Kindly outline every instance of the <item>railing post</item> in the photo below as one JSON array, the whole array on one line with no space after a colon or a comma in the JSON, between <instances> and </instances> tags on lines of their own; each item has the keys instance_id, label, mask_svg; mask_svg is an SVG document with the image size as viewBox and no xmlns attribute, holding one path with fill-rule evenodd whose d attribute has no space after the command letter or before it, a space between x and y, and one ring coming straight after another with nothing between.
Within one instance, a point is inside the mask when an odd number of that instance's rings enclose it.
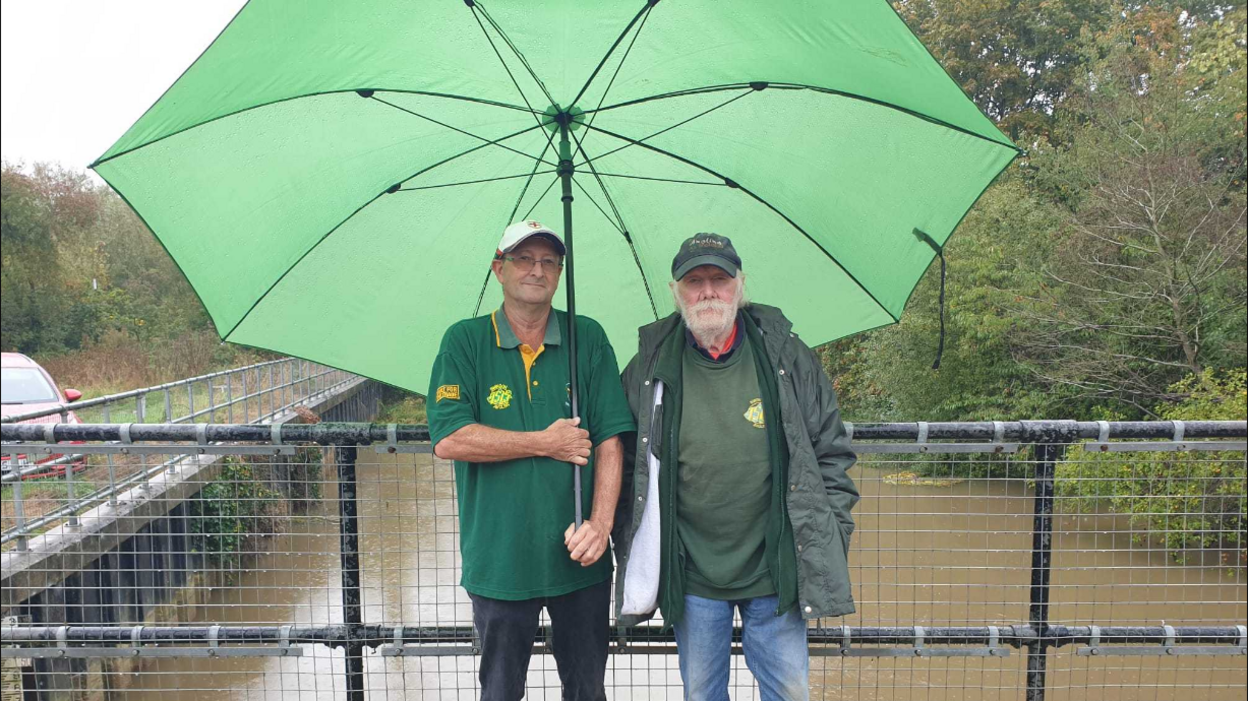
<instances>
[{"instance_id":1,"label":"railing post","mask_svg":"<svg viewBox=\"0 0 1248 701\"><path fill-rule=\"evenodd\" d=\"M68 526L72 528L80 527L76 505L76 499L74 479L74 461L69 459L69 453L61 454L60 460L64 461L67 494L66 498L69 509L70 509L67 522ZM63 408L60 414L60 419L62 424L68 424L68 410Z\"/></svg>"},{"instance_id":2,"label":"railing post","mask_svg":"<svg viewBox=\"0 0 1248 701\"><path fill-rule=\"evenodd\" d=\"M364 701L364 687L363 644L360 640L363 625L359 551L356 468L358 449L353 445L338 445L334 449L338 475L340 535L341 584L344 627L346 631L346 638L344 642L347 697L349 701Z\"/></svg>"},{"instance_id":3,"label":"railing post","mask_svg":"<svg viewBox=\"0 0 1248 701\"><path fill-rule=\"evenodd\" d=\"M116 485L115 466L113 454L111 452L106 454L106 458L109 483L109 490L108 505L116 507L118 503ZM106 424L111 423L110 408L109 404L103 405L103 420Z\"/></svg>"},{"instance_id":4,"label":"railing post","mask_svg":"<svg viewBox=\"0 0 1248 701\"><path fill-rule=\"evenodd\" d=\"M14 529L17 534L16 541L16 550L24 553L28 548L28 541L26 531L26 520L24 512L23 491L23 476L19 474L13 484L12 492L14 515ZM11 458L16 472L21 469L18 465L17 454L13 453Z\"/></svg>"},{"instance_id":5,"label":"railing post","mask_svg":"<svg viewBox=\"0 0 1248 701\"><path fill-rule=\"evenodd\" d=\"M1028 650L1026 700L1031 701L1045 701L1047 666L1047 649L1051 644L1049 625L1049 613L1053 514L1056 464L1063 456L1067 445L1075 439L1077 425L1072 421L1023 421L1025 439L1035 445L1034 481L1033 536L1030 588L1029 623L1034 635L1026 644Z\"/></svg>"}]
</instances>

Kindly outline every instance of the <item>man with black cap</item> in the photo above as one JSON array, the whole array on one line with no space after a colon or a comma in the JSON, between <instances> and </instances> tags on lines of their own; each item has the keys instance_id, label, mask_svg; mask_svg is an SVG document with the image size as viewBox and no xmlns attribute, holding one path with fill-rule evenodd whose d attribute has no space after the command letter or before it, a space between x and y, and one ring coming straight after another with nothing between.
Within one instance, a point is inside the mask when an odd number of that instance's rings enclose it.
<instances>
[{"instance_id":1,"label":"man with black cap","mask_svg":"<svg viewBox=\"0 0 1248 701\"><path fill-rule=\"evenodd\" d=\"M858 493L846 471L855 461L832 387L817 357L792 331L792 325L777 308L747 302L742 262L729 238L704 232L684 241L673 262L671 287L678 313L640 329L639 350L623 373L623 385L639 430L624 436L625 470L613 535L619 567L616 596L617 626L637 625L660 609L666 622L674 627L686 700L727 700L734 610L741 612L745 661L758 681L762 701L809 699L806 619L853 613L847 557Z\"/></svg>"},{"instance_id":2,"label":"man with black cap","mask_svg":"<svg viewBox=\"0 0 1248 701\"><path fill-rule=\"evenodd\" d=\"M506 228L491 265L504 296L503 306L487 315L459 322L447 330L433 368L427 406L431 440L437 457L455 460L463 586L472 598L474 622L481 644L481 698L487 701L520 700L543 606L552 621L552 648L566 700L604 701L611 569L608 544L620 482L622 456L619 435L635 428L621 388L615 355L601 326L589 317L577 316L579 399L583 419L570 419L568 315L551 307L563 266L564 244L559 234L535 221L521 221ZM585 490L581 506L587 517L579 529L574 529L573 469L580 469Z\"/></svg>"}]
</instances>

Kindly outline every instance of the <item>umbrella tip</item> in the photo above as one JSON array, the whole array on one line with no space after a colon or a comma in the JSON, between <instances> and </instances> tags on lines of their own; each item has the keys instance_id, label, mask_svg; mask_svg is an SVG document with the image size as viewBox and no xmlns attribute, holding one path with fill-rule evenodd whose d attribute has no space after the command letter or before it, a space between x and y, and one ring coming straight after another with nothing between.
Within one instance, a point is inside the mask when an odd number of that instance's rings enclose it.
<instances>
[{"instance_id":1,"label":"umbrella tip","mask_svg":"<svg viewBox=\"0 0 1248 701\"><path fill-rule=\"evenodd\" d=\"M765 81L754 81L749 83L750 88L756 91L761 91L765 89L769 86L769 83Z\"/></svg>"},{"instance_id":2,"label":"umbrella tip","mask_svg":"<svg viewBox=\"0 0 1248 701\"><path fill-rule=\"evenodd\" d=\"M370 98L373 96L375 91L372 89L358 89L355 91L361 98Z\"/></svg>"}]
</instances>

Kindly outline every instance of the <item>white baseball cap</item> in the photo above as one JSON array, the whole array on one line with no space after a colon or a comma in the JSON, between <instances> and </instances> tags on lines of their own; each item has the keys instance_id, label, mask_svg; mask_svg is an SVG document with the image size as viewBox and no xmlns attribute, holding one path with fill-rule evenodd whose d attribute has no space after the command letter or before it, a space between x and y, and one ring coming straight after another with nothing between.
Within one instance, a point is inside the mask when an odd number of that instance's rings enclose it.
<instances>
[{"instance_id":1,"label":"white baseball cap","mask_svg":"<svg viewBox=\"0 0 1248 701\"><path fill-rule=\"evenodd\" d=\"M524 241L532 236L539 235L553 243L560 255L566 255L566 248L560 235L551 229L534 220L524 220L509 225L505 230L496 250L496 258L508 253Z\"/></svg>"}]
</instances>

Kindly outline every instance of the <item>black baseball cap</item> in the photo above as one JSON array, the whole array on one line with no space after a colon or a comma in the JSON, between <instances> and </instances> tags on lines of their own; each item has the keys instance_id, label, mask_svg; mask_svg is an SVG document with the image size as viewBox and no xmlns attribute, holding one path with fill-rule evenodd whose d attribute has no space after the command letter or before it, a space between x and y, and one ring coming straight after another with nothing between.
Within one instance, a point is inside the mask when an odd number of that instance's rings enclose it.
<instances>
[{"instance_id":1,"label":"black baseball cap","mask_svg":"<svg viewBox=\"0 0 1248 701\"><path fill-rule=\"evenodd\" d=\"M741 261L730 239L713 233L699 233L683 242L672 264L673 280L681 280L690 270L703 265L715 265L734 277L742 266Z\"/></svg>"}]
</instances>

